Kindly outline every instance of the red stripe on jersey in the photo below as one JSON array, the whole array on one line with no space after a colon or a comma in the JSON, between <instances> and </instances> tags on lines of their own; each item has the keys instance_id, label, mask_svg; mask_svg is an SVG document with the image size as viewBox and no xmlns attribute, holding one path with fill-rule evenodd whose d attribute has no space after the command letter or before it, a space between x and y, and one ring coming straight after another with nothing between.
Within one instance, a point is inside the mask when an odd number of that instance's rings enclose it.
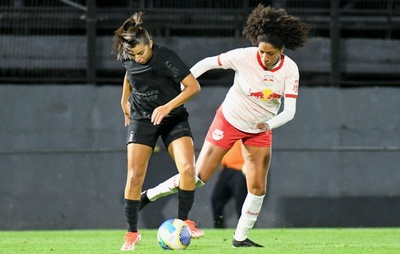
<instances>
[{"instance_id":1,"label":"red stripe on jersey","mask_svg":"<svg viewBox=\"0 0 400 254\"><path fill-rule=\"evenodd\" d=\"M218 55L217 60L219 66L223 66L222 65L220 58L220 55Z\"/></svg>"},{"instance_id":2,"label":"red stripe on jersey","mask_svg":"<svg viewBox=\"0 0 400 254\"><path fill-rule=\"evenodd\" d=\"M295 100L298 96L299 95L293 94L285 94L285 97L290 98L295 98Z\"/></svg>"},{"instance_id":3,"label":"red stripe on jersey","mask_svg":"<svg viewBox=\"0 0 400 254\"><path fill-rule=\"evenodd\" d=\"M281 54L281 57L280 64L276 67L271 70L271 72L274 72L278 70L283 66L285 58L285 55L283 54Z\"/></svg>"},{"instance_id":4,"label":"red stripe on jersey","mask_svg":"<svg viewBox=\"0 0 400 254\"><path fill-rule=\"evenodd\" d=\"M257 60L259 64L263 69L264 70L274 72L278 70L282 67L284 63L285 56L286 55L282 54L279 56L281 57L279 65L274 68L270 70L269 70L264 66L263 61L262 61L259 53L257 51Z\"/></svg>"}]
</instances>

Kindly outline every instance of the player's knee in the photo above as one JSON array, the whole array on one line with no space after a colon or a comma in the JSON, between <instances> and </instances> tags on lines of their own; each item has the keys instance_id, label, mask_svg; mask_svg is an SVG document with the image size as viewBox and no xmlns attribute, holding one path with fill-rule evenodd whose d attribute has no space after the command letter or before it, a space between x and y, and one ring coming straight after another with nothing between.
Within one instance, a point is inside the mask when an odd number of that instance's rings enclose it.
<instances>
[{"instance_id":1,"label":"player's knee","mask_svg":"<svg viewBox=\"0 0 400 254\"><path fill-rule=\"evenodd\" d=\"M185 163L184 165L179 168L179 173L181 177L181 179L195 179L195 168L193 164L191 163Z\"/></svg>"},{"instance_id":2,"label":"player's knee","mask_svg":"<svg viewBox=\"0 0 400 254\"><path fill-rule=\"evenodd\" d=\"M132 185L140 185L143 183L145 175L143 172L143 170L141 170L133 168L129 168L128 170L127 181L129 183Z\"/></svg>"},{"instance_id":3,"label":"player's knee","mask_svg":"<svg viewBox=\"0 0 400 254\"><path fill-rule=\"evenodd\" d=\"M250 184L250 186L248 186L248 191L252 194L257 196L261 196L266 194L266 186L263 184Z\"/></svg>"}]
</instances>

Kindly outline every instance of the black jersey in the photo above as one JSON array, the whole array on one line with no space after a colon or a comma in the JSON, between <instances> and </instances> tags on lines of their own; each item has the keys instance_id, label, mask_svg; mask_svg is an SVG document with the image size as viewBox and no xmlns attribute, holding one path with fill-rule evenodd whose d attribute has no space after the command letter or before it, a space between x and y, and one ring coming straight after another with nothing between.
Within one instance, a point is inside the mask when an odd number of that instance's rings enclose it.
<instances>
[{"instance_id":1,"label":"black jersey","mask_svg":"<svg viewBox=\"0 0 400 254\"><path fill-rule=\"evenodd\" d=\"M131 103L131 119L150 119L154 109L167 103L181 93L181 87L180 83L186 76L190 74L190 70L173 51L164 47L153 45L152 51L152 56L146 64L139 64L132 60L123 60L122 63L127 70L129 82L132 88L132 95L130 99ZM187 118L188 114L183 104L171 111L169 115L166 118L173 116Z\"/></svg>"}]
</instances>

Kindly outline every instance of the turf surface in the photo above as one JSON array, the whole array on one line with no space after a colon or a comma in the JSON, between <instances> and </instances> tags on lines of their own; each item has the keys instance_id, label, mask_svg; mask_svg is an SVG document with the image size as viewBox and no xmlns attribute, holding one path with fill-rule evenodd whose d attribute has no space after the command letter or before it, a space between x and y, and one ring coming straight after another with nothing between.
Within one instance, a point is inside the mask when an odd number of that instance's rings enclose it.
<instances>
[{"instance_id":1,"label":"turf surface","mask_svg":"<svg viewBox=\"0 0 400 254\"><path fill-rule=\"evenodd\" d=\"M233 229L218 230L212 229L205 229L205 235L202 239L193 240L187 249L183 253L199 254L204 253L216 253L221 254L230 253L251 254L264 253L280 253L302 254L319 253L327 254L334 253L341 254L352 253L372 254L400 253L400 228L364 228L354 229L350 228L340 229L253 229L248 237L256 242L265 246L265 248L232 248L231 243ZM82 253L87 254L98 254L127 253L118 251L123 242L122 238L125 232L121 230L72 230L70 231L0 231L0 253L15 254L13 253L68 254ZM156 238L156 230L141 230L142 240L136 247L135 251L130 253L147 253L151 254L164 253L171 253L175 251L164 250L159 247Z\"/></svg>"}]
</instances>

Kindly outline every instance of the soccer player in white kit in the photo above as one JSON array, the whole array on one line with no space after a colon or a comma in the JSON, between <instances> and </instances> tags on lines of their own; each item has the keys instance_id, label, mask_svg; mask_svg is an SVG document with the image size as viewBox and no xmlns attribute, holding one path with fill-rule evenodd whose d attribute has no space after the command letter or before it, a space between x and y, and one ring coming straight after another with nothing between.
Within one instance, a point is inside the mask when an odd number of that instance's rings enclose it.
<instances>
[{"instance_id":1,"label":"soccer player in white kit","mask_svg":"<svg viewBox=\"0 0 400 254\"><path fill-rule=\"evenodd\" d=\"M196 78L211 69L231 69L235 71L234 82L217 112L208 132L196 163L197 186L201 186L210 179L218 167L223 157L238 139L242 140L242 150L246 172L246 177L248 193L243 205L241 214L234 234L232 243L233 247L264 247L248 239L248 233L253 227L261 210L266 191L268 173L270 164L272 149L272 130L292 120L295 115L299 84L299 72L296 63L282 52L287 48L293 50L303 46L306 42L310 28L296 17L287 14L285 10L266 7L260 4L249 16L243 33L256 47L251 47L235 49L219 55L203 59L192 67L191 71ZM157 186L142 193L141 202L141 208L160 197L174 193L179 182L179 177L175 176ZM278 113L283 97L284 107L282 112Z\"/></svg>"}]
</instances>

